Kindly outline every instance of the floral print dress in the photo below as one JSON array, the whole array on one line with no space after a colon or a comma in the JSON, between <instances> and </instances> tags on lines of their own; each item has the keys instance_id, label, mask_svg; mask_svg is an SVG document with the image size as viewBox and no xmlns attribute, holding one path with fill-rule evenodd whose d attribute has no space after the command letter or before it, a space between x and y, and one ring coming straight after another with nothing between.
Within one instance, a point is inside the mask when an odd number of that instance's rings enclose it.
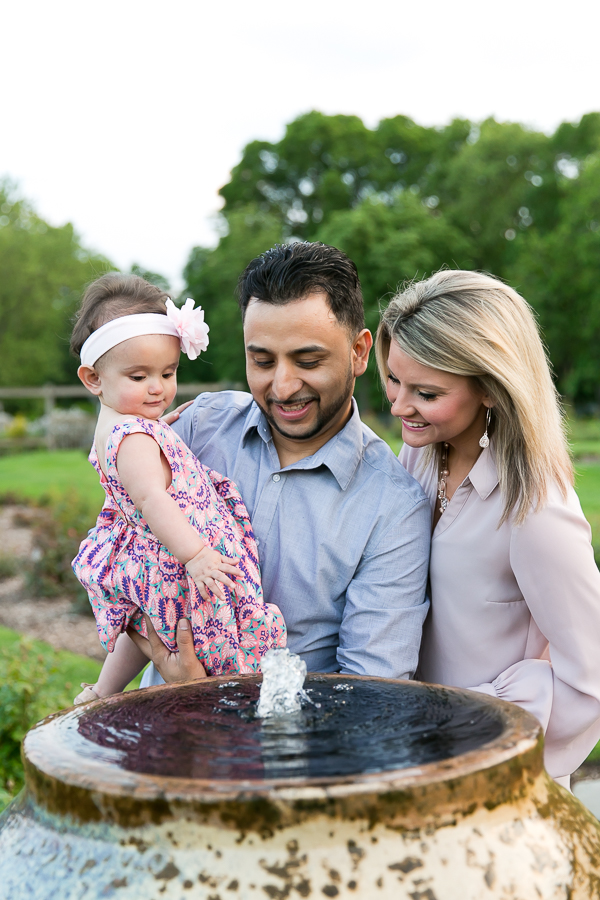
<instances>
[{"instance_id":1,"label":"floral print dress","mask_svg":"<svg viewBox=\"0 0 600 900\"><path fill-rule=\"evenodd\" d=\"M257 672L261 658L268 649L286 646L286 627L279 607L264 602L259 569L257 548L248 513L236 486L228 479L202 465L172 429L162 422L141 418L131 418L115 426L107 444L106 460L108 477L100 469L95 444L88 459L97 471L106 494L106 500L95 527L81 545L73 566L76 576L88 592L103 647L112 652L118 635L130 625L142 635L147 636L143 613L149 616L156 631L169 649L176 650L176 623L182 617L190 618L197 657L210 675ZM183 566L154 536L120 481L116 466L117 453L123 439L133 433L145 433L155 439L171 467L173 483L166 489L206 544L229 558L240 567L244 577L235 579L235 589L224 587L227 600L223 601L208 589L209 601L203 600L196 585Z\"/></svg>"}]
</instances>

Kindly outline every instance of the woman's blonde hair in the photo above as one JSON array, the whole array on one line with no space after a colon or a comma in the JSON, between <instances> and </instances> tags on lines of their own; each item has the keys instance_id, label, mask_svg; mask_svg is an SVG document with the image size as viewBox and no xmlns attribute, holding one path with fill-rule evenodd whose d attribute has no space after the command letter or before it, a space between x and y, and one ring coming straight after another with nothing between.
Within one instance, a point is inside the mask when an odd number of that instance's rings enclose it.
<instances>
[{"instance_id":1,"label":"woman's blonde hair","mask_svg":"<svg viewBox=\"0 0 600 900\"><path fill-rule=\"evenodd\" d=\"M545 504L550 483L555 481L564 497L573 482L573 471L568 452L558 395L553 383L547 358L531 308L516 291L494 278L477 272L444 270L423 281L404 286L394 297L382 314L375 345L380 374L385 384L389 374L387 360L392 339L408 355L419 363L442 371L474 378L495 403L492 414L495 458L504 505L501 523L515 510L515 524L522 523L530 509ZM439 445L426 448L425 465L439 454Z\"/></svg>"}]
</instances>

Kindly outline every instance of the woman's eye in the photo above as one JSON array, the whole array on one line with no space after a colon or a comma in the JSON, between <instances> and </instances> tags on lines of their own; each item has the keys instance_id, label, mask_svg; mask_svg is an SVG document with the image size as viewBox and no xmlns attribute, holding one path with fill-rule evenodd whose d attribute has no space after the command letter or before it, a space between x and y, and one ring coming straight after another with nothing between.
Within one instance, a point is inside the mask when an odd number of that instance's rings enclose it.
<instances>
[{"instance_id":1,"label":"woman's eye","mask_svg":"<svg viewBox=\"0 0 600 900\"><path fill-rule=\"evenodd\" d=\"M399 385L400 383L398 379L390 373L388 375L388 381L396 385Z\"/></svg>"},{"instance_id":2,"label":"woman's eye","mask_svg":"<svg viewBox=\"0 0 600 900\"><path fill-rule=\"evenodd\" d=\"M418 394L423 400L427 401L431 401L436 399L438 395L435 394L423 392L419 391Z\"/></svg>"}]
</instances>

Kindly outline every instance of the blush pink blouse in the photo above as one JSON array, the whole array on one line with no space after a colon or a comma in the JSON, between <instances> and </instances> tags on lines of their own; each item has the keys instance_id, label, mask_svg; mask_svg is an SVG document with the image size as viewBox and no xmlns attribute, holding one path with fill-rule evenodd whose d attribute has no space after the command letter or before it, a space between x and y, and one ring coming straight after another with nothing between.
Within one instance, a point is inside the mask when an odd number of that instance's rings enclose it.
<instances>
[{"instance_id":1,"label":"blush pink blouse","mask_svg":"<svg viewBox=\"0 0 600 900\"><path fill-rule=\"evenodd\" d=\"M546 506L530 513L523 524L516 527L510 519L498 528L503 506L491 444L481 455L450 501L433 532L430 566L431 609L425 625L418 675L423 681L469 688L513 702L533 713L545 730L545 761L548 772L564 784L600 739L600 574L594 562L590 527L584 516L577 496L572 488L565 503L556 487L551 488ZM403 446L399 457L402 464L420 482L431 503L432 513L436 502L438 473L434 463L422 470L423 450Z\"/></svg>"}]
</instances>

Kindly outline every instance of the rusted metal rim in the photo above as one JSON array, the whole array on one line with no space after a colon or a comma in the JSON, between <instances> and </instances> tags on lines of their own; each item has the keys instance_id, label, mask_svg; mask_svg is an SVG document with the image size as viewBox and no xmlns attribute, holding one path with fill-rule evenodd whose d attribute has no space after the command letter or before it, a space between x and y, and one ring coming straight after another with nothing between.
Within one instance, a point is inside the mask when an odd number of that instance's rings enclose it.
<instances>
[{"instance_id":1,"label":"rusted metal rim","mask_svg":"<svg viewBox=\"0 0 600 900\"><path fill-rule=\"evenodd\" d=\"M58 713L45 719L29 732L24 741L23 752L29 782L44 783L55 781L71 787L108 795L134 797L140 801L160 798L169 802L210 804L247 797L265 797L283 802L332 799L356 795L413 790L443 782L454 782L474 773L499 768L505 769L503 780L506 788L514 781L521 783L524 769L532 776L538 775L543 767L541 729L535 718L515 705L483 695L477 695L481 703L493 706L504 725L498 737L477 749L449 759L410 768L332 778L292 778L272 780L216 781L148 775L124 770L107 761L83 758L68 744L68 723L75 723L84 710L107 705L134 701L134 693L109 698ZM365 680L390 684L407 684L402 680L344 675L344 680ZM145 689L152 692L178 691L179 685L162 685ZM429 686L451 693L467 694L463 689L437 685ZM340 675L320 675L319 680L339 680ZM231 680L224 676L211 679L211 685ZM261 676L240 676L245 680L260 682ZM199 690L206 682L198 681ZM521 765L510 765L520 759Z\"/></svg>"}]
</instances>

